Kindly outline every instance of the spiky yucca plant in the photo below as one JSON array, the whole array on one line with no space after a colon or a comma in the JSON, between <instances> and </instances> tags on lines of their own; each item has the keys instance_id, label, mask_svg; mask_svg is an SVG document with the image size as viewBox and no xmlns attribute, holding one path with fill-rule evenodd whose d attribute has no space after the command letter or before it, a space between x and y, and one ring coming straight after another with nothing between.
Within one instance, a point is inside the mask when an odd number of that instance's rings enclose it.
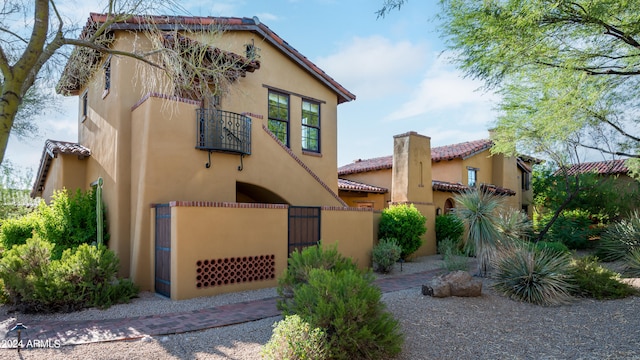
<instances>
[{"instance_id":1,"label":"spiky yucca plant","mask_svg":"<svg viewBox=\"0 0 640 360\"><path fill-rule=\"evenodd\" d=\"M486 275L489 264L491 260L495 255L500 236L497 225L497 211L501 206L503 202L503 198L477 189L473 189L454 196L455 201L457 205L455 213L464 223L467 229L465 243L468 248L471 243L473 245L478 262L478 274L482 276Z\"/></svg>"},{"instance_id":2,"label":"spiky yucca plant","mask_svg":"<svg viewBox=\"0 0 640 360\"><path fill-rule=\"evenodd\" d=\"M626 219L624 219L609 226L602 235L598 244L598 248L596 254L601 261L613 261L622 259L633 250L640 249L640 211L635 211Z\"/></svg>"},{"instance_id":3,"label":"spiky yucca plant","mask_svg":"<svg viewBox=\"0 0 640 360\"><path fill-rule=\"evenodd\" d=\"M497 219L497 228L503 239L517 241L529 239L532 236L533 230L532 222L523 211L503 210L498 213Z\"/></svg>"},{"instance_id":4,"label":"spiky yucca plant","mask_svg":"<svg viewBox=\"0 0 640 360\"><path fill-rule=\"evenodd\" d=\"M492 262L495 271L494 276L496 280L494 287L497 291L513 299L544 306L557 305L568 303L572 299L571 292L574 287L571 281L571 258L569 254L558 254L545 249L537 250L518 245L504 246Z\"/></svg>"},{"instance_id":5,"label":"spiky yucca plant","mask_svg":"<svg viewBox=\"0 0 640 360\"><path fill-rule=\"evenodd\" d=\"M633 250L627 254L625 259L626 263L625 275L631 277L640 277L640 248Z\"/></svg>"}]
</instances>

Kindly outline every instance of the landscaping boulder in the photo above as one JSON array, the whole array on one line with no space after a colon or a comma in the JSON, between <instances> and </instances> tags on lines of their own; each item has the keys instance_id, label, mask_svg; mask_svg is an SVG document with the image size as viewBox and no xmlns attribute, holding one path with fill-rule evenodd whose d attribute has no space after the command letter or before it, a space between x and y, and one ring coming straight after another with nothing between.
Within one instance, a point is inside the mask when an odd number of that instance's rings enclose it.
<instances>
[{"instance_id":1,"label":"landscaping boulder","mask_svg":"<svg viewBox=\"0 0 640 360\"><path fill-rule=\"evenodd\" d=\"M476 297L481 295L482 285L482 280L473 278L469 272L463 271L456 271L433 278L428 284L422 286L422 291L423 295L427 295L435 297L446 297L450 296L467 297Z\"/></svg>"}]
</instances>

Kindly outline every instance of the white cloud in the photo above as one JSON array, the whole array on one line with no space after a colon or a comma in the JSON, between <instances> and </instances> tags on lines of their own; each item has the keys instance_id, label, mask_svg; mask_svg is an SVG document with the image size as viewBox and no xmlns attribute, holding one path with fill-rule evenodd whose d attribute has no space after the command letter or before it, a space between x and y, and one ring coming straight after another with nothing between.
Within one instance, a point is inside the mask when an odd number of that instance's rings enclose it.
<instances>
[{"instance_id":1,"label":"white cloud","mask_svg":"<svg viewBox=\"0 0 640 360\"><path fill-rule=\"evenodd\" d=\"M435 111L464 109L468 110L480 106L490 110L491 104L498 99L494 94L485 92L479 89L483 85L479 81L463 77L462 73L446 63L446 57L438 57L432 66L426 72L422 80L406 102L386 117L385 120L399 120L427 114Z\"/></svg>"},{"instance_id":2,"label":"white cloud","mask_svg":"<svg viewBox=\"0 0 640 360\"><path fill-rule=\"evenodd\" d=\"M355 93L358 99L373 99L380 98L386 95L406 90L409 86L410 79L407 78L419 71L427 59L427 45L423 43L413 43L409 41L404 41L395 43L384 37L375 35L368 37L354 37L336 53L328 56L318 58L315 62L325 71L330 74L349 90Z\"/></svg>"}]
</instances>

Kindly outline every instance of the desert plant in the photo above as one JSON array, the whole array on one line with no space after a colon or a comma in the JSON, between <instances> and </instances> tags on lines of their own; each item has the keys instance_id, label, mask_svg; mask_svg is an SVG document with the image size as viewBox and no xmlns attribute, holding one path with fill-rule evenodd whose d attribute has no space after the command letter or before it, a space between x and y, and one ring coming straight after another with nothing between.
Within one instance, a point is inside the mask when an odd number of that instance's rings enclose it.
<instances>
[{"instance_id":1,"label":"desert plant","mask_svg":"<svg viewBox=\"0 0 640 360\"><path fill-rule=\"evenodd\" d=\"M396 262L400 259L402 250L395 239L381 239L377 245L373 248L372 253L372 259L375 267L375 271L383 273L389 273L393 268Z\"/></svg>"},{"instance_id":2,"label":"desert plant","mask_svg":"<svg viewBox=\"0 0 640 360\"><path fill-rule=\"evenodd\" d=\"M533 251L524 246L504 246L492 261L495 272L495 279L494 288L499 292L513 299L545 306L563 304L570 301L572 288L569 254L559 254L545 250Z\"/></svg>"},{"instance_id":3,"label":"desert plant","mask_svg":"<svg viewBox=\"0 0 640 360\"><path fill-rule=\"evenodd\" d=\"M401 257L405 259L419 249L422 244L421 236L426 233L426 219L414 205L400 204L402 205L393 205L382 211L379 225L378 238L395 238L402 249Z\"/></svg>"},{"instance_id":4,"label":"desert plant","mask_svg":"<svg viewBox=\"0 0 640 360\"><path fill-rule=\"evenodd\" d=\"M308 283L302 285L295 290L294 299L284 310L284 315L297 314L313 328L321 328L326 332L330 359L377 359L393 357L400 352L403 340L398 321L393 318L381 301L381 292L373 283L372 273L364 273L350 269L336 272L323 269L312 269L309 273Z\"/></svg>"},{"instance_id":5,"label":"desert plant","mask_svg":"<svg viewBox=\"0 0 640 360\"><path fill-rule=\"evenodd\" d=\"M462 245L462 239L464 232L464 223L460 219L460 218L452 214L447 214L443 215L436 216L435 226L437 247L439 247L440 242L446 239L452 241L457 244Z\"/></svg>"},{"instance_id":6,"label":"desert plant","mask_svg":"<svg viewBox=\"0 0 640 360\"><path fill-rule=\"evenodd\" d=\"M323 360L328 358L327 352L326 335L320 328L312 328L297 315L290 315L273 325L274 329L271 338L262 350L262 358L270 360L283 360L288 359L311 360Z\"/></svg>"},{"instance_id":7,"label":"desert plant","mask_svg":"<svg viewBox=\"0 0 640 360\"><path fill-rule=\"evenodd\" d=\"M472 244L478 261L478 274L485 277L491 260L495 255L500 236L497 226L497 217L496 212L501 206L503 202L502 198L487 192L471 189L455 196L455 200L458 205L455 213L465 224L467 229L466 244Z\"/></svg>"},{"instance_id":8,"label":"desert plant","mask_svg":"<svg viewBox=\"0 0 640 360\"><path fill-rule=\"evenodd\" d=\"M137 294L138 288L128 280L117 280L115 276L118 268L118 259L112 251L103 246L98 248L85 244L81 245L76 251L66 250L60 260L51 260L51 252L55 245L41 239L36 235L24 244L15 246L0 259L0 278L4 284L4 291L7 302L18 310L25 312L42 312L73 311L89 306L107 307L114 303L126 302Z\"/></svg>"},{"instance_id":9,"label":"desert plant","mask_svg":"<svg viewBox=\"0 0 640 360\"><path fill-rule=\"evenodd\" d=\"M640 278L640 248L630 251L625 257L626 267L624 275L631 277Z\"/></svg>"},{"instance_id":10,"label":"desert plant","mask_svg":"<svg viewBox=\"0 0 640 360\"><path fill-rule=\"evenodd\" d=\"M634 211L629 217L609 225L602 235L596 249L596 256L603 261L612 261L619 260L623 258L632 251L636 249L640 249L640 212Z\"/></svg>"},{"instance_id":11,"label":"desert plant","mask_svg":"<svg viewBox=\"0 0 640 360\"><path fill-rule=\"evenodd\" d=\"M533 233L533 229L532 224L525 213L521 211L511 211L513 210L505 211L504 210L498 212L496 219L496 223L498 231L502 236L503 240L517 241L530 239Z\"/></svg>"},{"instance_id":12,"label":"desert plant","mask_svg":"<svg viewBox=\"0 0 640 360\"><path fill-rule=\"evenodd\" d=\"M346 258L339 253L337 249L337 243L325 249L321 243L314 246L310 246L300 251L297 250L291 253L288 262L288 266L283 276L278 279L278 285L277 290L280 297L278 301L278 308L280 309L293 299L294 290L298 287L308 282L309 272L313 269L319 268L334 271L341 271L350 269L356 271L358 266L349 258Z\"/></svg>"},{"instance_id":13,"label":"desert plant","mask_svg":"<svg viewBox=\"0 0 640 360\"><path fill-rule=\"evenodd\" d=\"M620 281L620 275L608 269L601 266L598 262L598 258L594 256L586 256L572 261L572 269L573 277L577 286L575 290L575 295L599 299L615 299L627 297L635 293L634 288L628 284L624 283Z\"/></svg>"},{"instance_id":14,"label":"desert plant","mask_svg":"<svg viewBox=\"0 0 640 360\"><path fill-rule=\"evenodd\" d=\"M459 242L452 240L448 238L445 238L438 243L438 253L443 255L443 264L444 268L448 271L454 271L459 270L468 271L468 258L467 254L462 252L459 247Z\"/></svg>"}]
</instances>

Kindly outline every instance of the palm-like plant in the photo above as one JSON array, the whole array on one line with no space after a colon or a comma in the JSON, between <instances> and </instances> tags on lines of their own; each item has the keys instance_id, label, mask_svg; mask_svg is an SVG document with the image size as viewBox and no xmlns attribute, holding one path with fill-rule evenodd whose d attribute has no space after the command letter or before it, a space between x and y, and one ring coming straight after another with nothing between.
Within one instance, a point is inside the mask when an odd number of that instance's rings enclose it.
<instances>
[{"instance_id":1,"label":"palm-like plant","mask_svg":"<svg viewBox=\"0 0 640 360\"><path fill-rule=\"evenodd\" d=\"M625 275L632 277L640 277L640 248L633 250L627 254L625 258L626 262L626 266Z\"/></svg>"},{"instance_id":2,"label":"palm-like plant","mask_svg":"<svg viewBox=\"0 0 640 360\"><path fill-rule=\"evenodd\" d=\"M520 240L526 240L532 237L533 231L532 223L524 212L520 211L511 210L507 211L500 211L496 219L497 221L497 227L499 232L504 240L512 240L516 242Z\"/></svg>"},{"instance_id":3,"label":"palm-like plant","mask_svg":"<svg viewBox=\"0 0 640 360\"><path fill-rule=\"evenodd\" d=\"M471 244L475 249L475 253L478 260L478 274L482 276L486 275L487 269L490 261L495 255L497 246L500 240L500 235L497 224L497 211L503 203L503 198L487 192L473 189L454 196L457 205L455 213L465 224L467 229L465 243L468 248Z\"/></svg>"}]
</instances>

